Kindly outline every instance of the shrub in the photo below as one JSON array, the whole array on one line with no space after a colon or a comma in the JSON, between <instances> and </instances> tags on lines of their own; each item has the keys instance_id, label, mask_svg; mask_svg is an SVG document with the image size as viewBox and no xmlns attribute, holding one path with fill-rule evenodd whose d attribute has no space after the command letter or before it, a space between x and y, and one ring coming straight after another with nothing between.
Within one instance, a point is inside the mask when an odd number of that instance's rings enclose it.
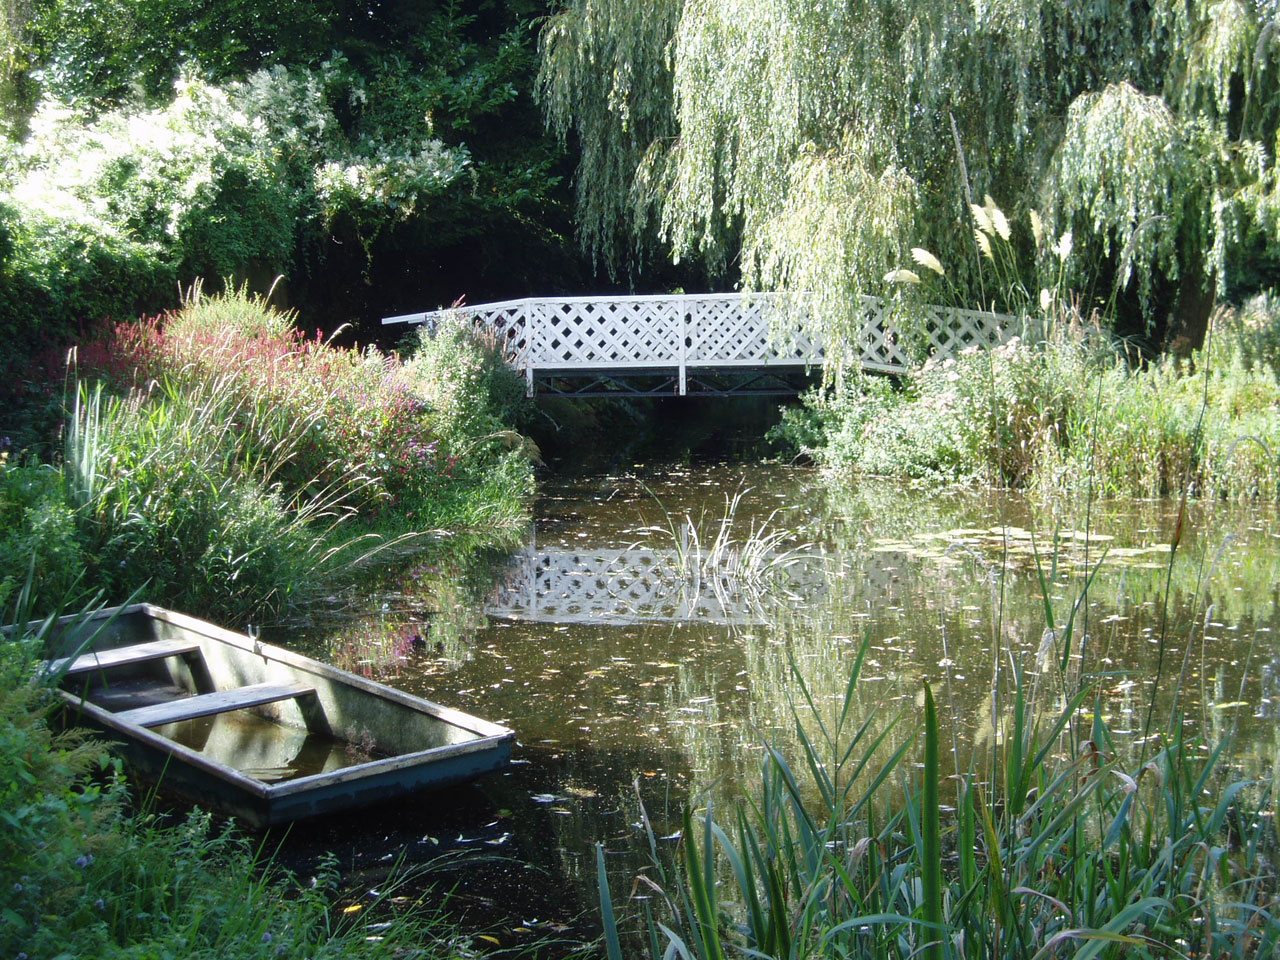
<instances>
[{"instance_id":1,"label":"shrub","mask_svg":"<svg viewBox=\"0 0 1280 960\"><path fill-rule=\"evenodd\" d=\"M456 444L474 441L523 425L531 408L523 381L508 362L506 342L501 332L494 332L461 316L449 316L433 328L421 327L413 351L401 375L401 381L430 404L441 424L442 436Z\"/></svg>"},{"instance_id":2,"label":"shrub","mask_svg":"<svg viewBox=\"0 0 1280 960\"><path fill-rule=\"evenodd\" d=\"M1236 312L1221 312L1208 347L1195 356L1189 368L1168 359L1132 367L1129 356L1094 337L1065 333L1037 342L1017 338L989 351L970 350L958 357L927 362L895 393L869 379L852 380L850 391L808 397L804 414L792 414L792 424L805 423L816 458L830 469L961 481L975 478L998 486L1032 487L1055 493L1092 489L1100 495L1154 497L1189 493L1222 497L1277 496L1280 443L1280 380L1261 346L1257 319L1243 323Z\"/></svg>"},{"instance_id":3,"label":"shrub","mask_svg":"<svg viewBox=\"0 0 1280 960\"><path fill-rule=\"evenodd\" d=\"M460 318L447 318L435 329L420 329L412 354L397 373L397 383L426 404L439 441L436 458L443 458L446 472L464 488L475 488L475 504L505 505L510 520L510 505L530 496L534 485L528 461L538 459L539 452L532 442L516 431L531 416L532 405L525 396L525 384L508 362L505 336ZM423 482L432 482L431 474L422 474ZM460 503L464 513L475 513Z\"/></svg>"},{"instance_id":4,"label":"shrub","mask_svg":"<svg viewBox=\"0 0 1280 960\"><path fill-rule=\"evenodd\" d=\"M146 310L153 310L170 298L178 278L172 264L155 245L137 241L124 232L97 225L70 214L84 211L76 198L67 198L68 208L55 213L19 208L6 200L0 189L0 332L13 354L25 358L52 343L65 344L86 324L108 318L133 317Z\"/></svg>"},{"instance_id":5,"label":"shrub","mask_svg":"<svg viewBox=\"0 0 1280 960\"><path fill-rule=\"evenodd\" d=\"M354 547L365 537L339 536L338 524L354 517L383 534L441 528L494 531L522 524L534 486L530 460L537 450L510 427L526 409L522 381L503 364L499 342L458 328L431 342L409 363L373 350L346 350L293 329L294 317L241 288L208 298L196 287L177 313L132 323L114 323L78 350L78 371L86 378L68 422L62 468L16 466L0 453L0 560L13 575L33 567L46 606L65 600L80 574L118 599L145 584L149 600L241 618L275 616L360 559ZM0 599L14 588L13 576L0 582Z\"/></svg>"},{"instance_id":6,"label":"shrub","mask_svg":"<svg viewBox=\"0 0 1280 960\"><path fill-rule=\"evenodd\" d=\"M41 595L52 604L74 600L73 591L82 574L86 559L82 539L73 510L68 506L62 474L48 465L24 466L12 464L6 451L0 454L0 572L0 605L4 604L25 576L30 576L39 587Z\"/></svg>"},{"instance_id":7,"label":"shrub","mask_svg":"<svg viewBox=\"0 0 1280 960\"><path fill-rule=\"evenodd\" d=\"M293 328L294 315L273 309L264 299L241 288L208 298L196 287L178 312L154 320L114 326L81 357L87 367L106 376L119 389L163 379L172 392L204 393L216 381L225 409L253 424L253 430L238 428L239 457L271 464L266 481L280 484L284 498L312 497L327 489L344 488L349 505L370 516L392 503L421 496L432 487L429 476L447 471L426 406L394 378L399 361L372 350L363 352L333 347L318 332L311 337ZM364 478L357 486L348 482L354 477Z\"/></svg>"},{"instance_id":8,"label":"shrub","mask_svg":"<svg viewBox=\"0 0 1280 960\"><path fill-rule=\"evenodd\" d=\"M1214 338L1209 342L1216 358L1220 351L1237 355L1247 370L1267 366L1280 377L1280 298L1273 290L1255 296L1237 308L1219 309L1214 318Z\"/></svg>"}]
</instances>

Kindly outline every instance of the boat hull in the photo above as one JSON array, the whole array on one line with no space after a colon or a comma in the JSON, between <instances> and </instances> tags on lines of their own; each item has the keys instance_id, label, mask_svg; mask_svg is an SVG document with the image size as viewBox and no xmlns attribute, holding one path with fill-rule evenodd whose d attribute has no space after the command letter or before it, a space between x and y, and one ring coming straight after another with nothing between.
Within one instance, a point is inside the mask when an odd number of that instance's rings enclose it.
<instances>
[{"instance_id":1,"label":"boat hull","mask_svg":"<svg viewBox=\"0 0 1280 960\"><path fill-rule=\"evenodd\" d=\"M92 618L66 618L50 652L50 669L61 674L59 693L73 722L96 727L118 742L132 772L198 804L257 828L360 807L384 800L465 782L506 767L515 735L510 730L188 616L146 604L101 611Z\"/></svg>"}]
</instances>

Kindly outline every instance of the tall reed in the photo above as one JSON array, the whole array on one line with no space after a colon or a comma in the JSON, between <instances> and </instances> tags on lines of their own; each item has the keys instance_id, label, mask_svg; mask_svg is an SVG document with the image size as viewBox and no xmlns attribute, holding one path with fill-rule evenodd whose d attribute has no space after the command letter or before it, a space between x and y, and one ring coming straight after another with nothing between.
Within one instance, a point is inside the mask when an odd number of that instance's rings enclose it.
<instances>
[{"instance_id":1,"label":"tall reed","mask_svg":"<svg viewBox=\"0 0 1280 960\"><path fill-rule=\"evenodd\" d=\"M794 533L776 525L778 511L774 511L763 520L752 522L743 535L738 512L749 489L741 486L731 495L725 494L723 512L717 517L675 516L649 491L663 515L663 523L642 528L639 532L656 537L668 547L672 561L665 573L679 582L681 589L695 595L708 585L721 604L727 606L730 598L738 594L757 602L774 592L782 594L785 571L805 556L806 546L797 544ZM710 527L710 537L703 530Z\"/></svg>"},{"instance_id":2,"label":"tall reed","mask_svg":"<svg viewBox=\"0 0 1280 960\"><path fill-rule=\"evenodd\" d=\"M243 396L227 388L223 376L178 386L167 379L124 397L106 397L99 387L79 389L64 464L93 566L91 580L116 596L146 586L147 598L193 609L216 609L232 617L272 616L336 574L354 555L357 542L334 536L337 527L353 514L351 502L370 481L358 472L338 473L333 480L286 488L277 478L314 427L309 419L284 422L265 395Z\"/></svg>"},{"instance_id":3,"label":"tall reed","mask_svg":"<svg viewBox=\"0 0 1280 960\"><path fill-rule=\"evenodd\" d=\"M1174 727L1155 756L1134 768L1119 760L1100 722L1072 753L1064 735L1090 691L1084 688L1044 724L1027 696L1015 698L1010 735L1000 752L1002 774L985 781L971 774L941 778L941 736L930 692L925 689L924 770L910 767L910 742L883 759L877 753L884 734L867 742L870 720L856 721L850 707L866 647L850 676L843 707L833 723L818 722L818 740L802 734L799 770L777 750L769 749L757 794L724 817L709 808L687 816L681 864L657 869L665 911L648 922L649 955L687 957L1012 958L1139 956L1270 957L1280 948L1271 783L1230 782L1225 743L1201 751ZM938 787L950 782L955 812L948 817Z\"/></svg>"}]
</instances>

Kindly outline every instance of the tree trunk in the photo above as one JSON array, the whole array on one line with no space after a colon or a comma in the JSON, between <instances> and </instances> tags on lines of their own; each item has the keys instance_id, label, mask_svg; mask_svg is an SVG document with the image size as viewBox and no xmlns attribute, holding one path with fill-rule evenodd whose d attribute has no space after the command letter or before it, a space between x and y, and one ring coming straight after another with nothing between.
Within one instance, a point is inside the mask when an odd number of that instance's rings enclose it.
<instances>
[{"instance_id":1,"label":"tree trunk","mask_svg":"<svg viewBox=\"0 0 1280 960\"><path fill-rule=\"evenodd\" d=\"M1189 359L1193 352L1203 347L1208 329L1209 320L1215 301L1215 281L1212 274L1206 276L1198 262L1186 266L1182 272L1176 304L1170 318L1164 341L1164 351L1179 359Z\"/></svg>"}]
</instances>

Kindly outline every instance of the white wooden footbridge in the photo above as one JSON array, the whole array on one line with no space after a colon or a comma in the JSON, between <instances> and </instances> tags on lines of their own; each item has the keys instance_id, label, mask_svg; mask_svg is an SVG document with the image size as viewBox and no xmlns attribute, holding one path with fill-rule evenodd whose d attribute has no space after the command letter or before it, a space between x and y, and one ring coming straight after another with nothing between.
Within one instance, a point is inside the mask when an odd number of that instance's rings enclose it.
<instances>
[{"instance_id":1,"label":"white wooden footbridge","mask_svg":"<svg viewBox=\"0 0 1280 960\"><path fill-rule=\"evenodd\" d=\"M537 392L576 396L796 393L795 379L823 366L833 347L816 341L789 315L779 294L706 294L702 295L528 298L383 318L383 324L435 324L450 313L474 321L502 337L513 366L525 375L530 397ZM951 356L970 346L992 347L1013 333L1013 318L991 313L930 306L923 308L930 355ZM881 300L865 297L859 332L850 342L838 345L849 363L855 360L865 369L900 374L915 365Z\"/></svg>"}]
</instances>

